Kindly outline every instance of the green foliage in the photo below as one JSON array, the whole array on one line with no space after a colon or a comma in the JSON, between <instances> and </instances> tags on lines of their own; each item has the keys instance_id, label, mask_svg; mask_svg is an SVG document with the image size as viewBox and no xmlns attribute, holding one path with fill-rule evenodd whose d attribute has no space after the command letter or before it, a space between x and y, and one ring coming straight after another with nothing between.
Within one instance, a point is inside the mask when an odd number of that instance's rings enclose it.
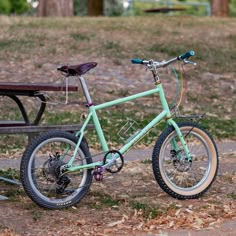
<instances>
[{"instance_id":1,"label":"green foliage","mask_svg":"<svg viewBox=\"0 0 236 236\"><path fill-rule=\"evenodd\" d=\"M10 0L11 4L11 13L17 14L21 14L27 12L30 8L30 7L26 0Z\"/></svg>"},{"instance_id":2,"label":"green foliage","mask_svg":"<svg viewBox=\"0 0 236 236\"><path fill-rule=\"evenodd\" d=\"M229 3L230 11L230 16L235 17L236 17L236 0L230 0L230 5Z\"/></svg>"},{"instance_id":3,"label":"green foliage","mask_svg":"<svg viewBox=\"0 0 236 236\"><path fill-rule=\"evenodd\" d=\"M26 0L1 0L0 3L0 13L3 14L22 14L30 10L30 7L29 2L28 4Z\"/></svg>"},{"instance_id":4,"label":"green foliage","mask_svg":"<svg viewBox=\"0 0 236 236\"><path fill-rule=\"evenodd\" d=\"M10 0L1 0L0 3L0 14L9 14L11 10L11 5Z\"/></svg>"},{"instance_id":5,"label":"green foliage","mask_svg":"<svg viewBox=\"0 0 236 236\"><path fill-rule=\"evenodd\" d=\"M74 0L74 15L81 16L87 15L87 0Z\"/></svg>"},{"instance_id":6,"label":"green foliage","mask_svg":"<svg viewBox=\"0 0 236 236\"><path fill-rule=\"evenodd\" d=\"M123 12L123 7L121 1L117 0L105 0L104 3L105 15L108 16L121 16Z\"/></svg>"}]
</instances>

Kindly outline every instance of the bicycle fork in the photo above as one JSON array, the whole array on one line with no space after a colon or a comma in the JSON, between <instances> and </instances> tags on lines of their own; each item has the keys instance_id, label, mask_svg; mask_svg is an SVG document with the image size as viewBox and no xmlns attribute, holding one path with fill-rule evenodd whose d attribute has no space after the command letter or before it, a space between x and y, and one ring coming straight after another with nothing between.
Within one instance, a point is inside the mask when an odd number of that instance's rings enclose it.
<instances>
[{"instance_id":1,"label":"bicycle fork","mask_svg":"<svg viewBox=\"0 0 236 236\"><path fill-rule=\"evenodd\" d=\"M167 113L166 117L167 121L168 124L173 126L182 145L188 161L190 162L192 161L192 157L190 154L190 152L184 138L180 129L176 123L171 117L171 113L167 102L166 99L161 83L158 79L156 82L157 86L159 89L159 95L161 103L163 108ZM180 151L175 139L174 138L171 142L173 148L178 154L178 151Z\"/></svg>"},{"instance_id":2,"label":"bicycle fork","mask_svg":"<svg viewBox=\"0 0 236 236\"><path fill-rule=\"evenodd\" d=\"M176 123L173 119L169 119L168 122L168 124L173 126L181 143L187 158L188 163L189 162L192 162L192 157L190 153L189 149L186 142L180 129ZM175 139L172 139L171 142L172 148L177 152L175 153L179 153L180 150L177 144Z\"/></svg>"}]
</instances>

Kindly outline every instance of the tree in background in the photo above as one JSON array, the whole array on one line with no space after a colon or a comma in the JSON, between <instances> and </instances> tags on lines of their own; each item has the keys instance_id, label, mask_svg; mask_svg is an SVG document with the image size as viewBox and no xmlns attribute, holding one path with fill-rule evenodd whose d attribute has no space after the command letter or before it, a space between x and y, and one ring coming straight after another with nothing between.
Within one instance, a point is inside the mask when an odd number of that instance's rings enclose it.
<instances>
[{"instance_id":1,"label":"tree in background","mask_svg":"<svg viewBox=\"0 0 236 236\"><path fill-rule=\"evenodd\" d=\"M74 14L74 1L72 0L39 0L38 11L38 16L42 17L47 16L54 16L58 17L65 16L73 16Z\"/></svg>"},{"instance_id":2,"label":"tree in background","mask_svg":"<svg viewBox=\"0 0 236 236\"><path fill-rule=\"evenodd\" d=\"M123 4L121 0L104 0L100 2L96 0L95 1L81 0L74 0L74 13L75 15L86 16L86 15L93 16L98 16L102 15L111 16L121 16L124 12Z\"/></svg>"},{"instance_id":3,"label":"tree in background","mask_svg":"<svg viewBox=\"0 0 236 236\"><path fill-rule=\"evenodd\" d=\"M229 15L229 0L211 0L211 12L212 16L223 17L228 17Z\"/></svg>"},{"instance_id":4,"label":"tree in background","mask_svg":"<svg viewBox=\"0 0 236 236\"><path fill-rule=\"evenodd\" d=\"M91 16L99 16L103 15L103 0L88 0L88 6L87 4L88 10L88 15Z\"/></svg>"}]
</instances>

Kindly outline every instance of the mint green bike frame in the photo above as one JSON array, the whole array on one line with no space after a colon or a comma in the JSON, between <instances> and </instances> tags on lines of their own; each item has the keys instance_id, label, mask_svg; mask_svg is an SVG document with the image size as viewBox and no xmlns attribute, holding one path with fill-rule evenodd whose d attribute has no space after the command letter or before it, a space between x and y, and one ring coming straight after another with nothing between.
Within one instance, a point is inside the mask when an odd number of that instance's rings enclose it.
<instances>
[{"instance_id":1,"label":"mint green bike frame","mask_svg":"<svg viewBox=\"0 0 236 236\"><path fill-rule=\"evenodd\" d=\"M188 159L191 160L190 153L183 136L178 126L175 121L171 117L171 113L161 83L157 84L155 89L150 90L122 98L107 102L97 105L93 105L92 101L88 92L86 84L83 77L79 77L84 93L88 103L89 109L89 113L84 123L81 128L76 134L77 137L79 137L74 153L70 160L66 165L66 172L77 171L83 169L91 169L97 166L105 166L103 162L96 162L89 164L72 166L84 135L87 126L91 120L93 121L102 149L104 153L108 152L109 150L105 137L98 118L97 111L102 109L123 103L143 97L158 93L161 103L163 111L152 120L134 137L119 150L122 155L126 152L143 137L154 127L162 120L166 119L168 124L173 126L182 145L185 153ZM174 138L171 142L175 150L179 150L178 149L175 139ZM119 155L114 154L114 159L119 158Z\"/></svg>"}]
</instances>

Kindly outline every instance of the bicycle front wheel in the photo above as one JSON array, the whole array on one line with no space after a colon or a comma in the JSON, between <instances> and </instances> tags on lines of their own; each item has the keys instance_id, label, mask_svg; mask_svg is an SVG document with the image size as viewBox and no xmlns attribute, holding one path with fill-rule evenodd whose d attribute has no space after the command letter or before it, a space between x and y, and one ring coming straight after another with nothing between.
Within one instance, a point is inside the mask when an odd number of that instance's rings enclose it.
<instances>
[{"instance_id":1,"label":"bicycle front wheel","mask_svg":"<svg viewBox=\"0 0 236 236\"><path fill-rule=\"evenodd\" d=\"M49 131L34 139L30 145L26 148L22 158L20 171L22 184L26 193L35 203L42 207L50 209L59 209L71 206L79 202L85 195L88 191L92 182L92 177L91 170L82 170L75 172L66 173L61 176L60 167L66 164L71 158L74 153L78 138L71 133L59 131ZM80 165L93 163L86 141L83 139L76 153L74 165Z\"/></svg>"},{"instance_id":2,"label":"bicycle front wheel","mask_svg":"<svg viewBox=\"0 0 236 236\"><path fill-rule=\"evenodd\" d=\"M206 131L197 124L190 122L177 123L178 124L190 152L192 159L193 160L189 161L184 151L177 134L173 126L169 126L160 136L155 145L152 158L153 170L156 180L162 189L171 196L178 199L189 199L198 198L207 191L212 184L217 174L218 166L218 152L214 141Z\"/></svg>"}]
</instances>

